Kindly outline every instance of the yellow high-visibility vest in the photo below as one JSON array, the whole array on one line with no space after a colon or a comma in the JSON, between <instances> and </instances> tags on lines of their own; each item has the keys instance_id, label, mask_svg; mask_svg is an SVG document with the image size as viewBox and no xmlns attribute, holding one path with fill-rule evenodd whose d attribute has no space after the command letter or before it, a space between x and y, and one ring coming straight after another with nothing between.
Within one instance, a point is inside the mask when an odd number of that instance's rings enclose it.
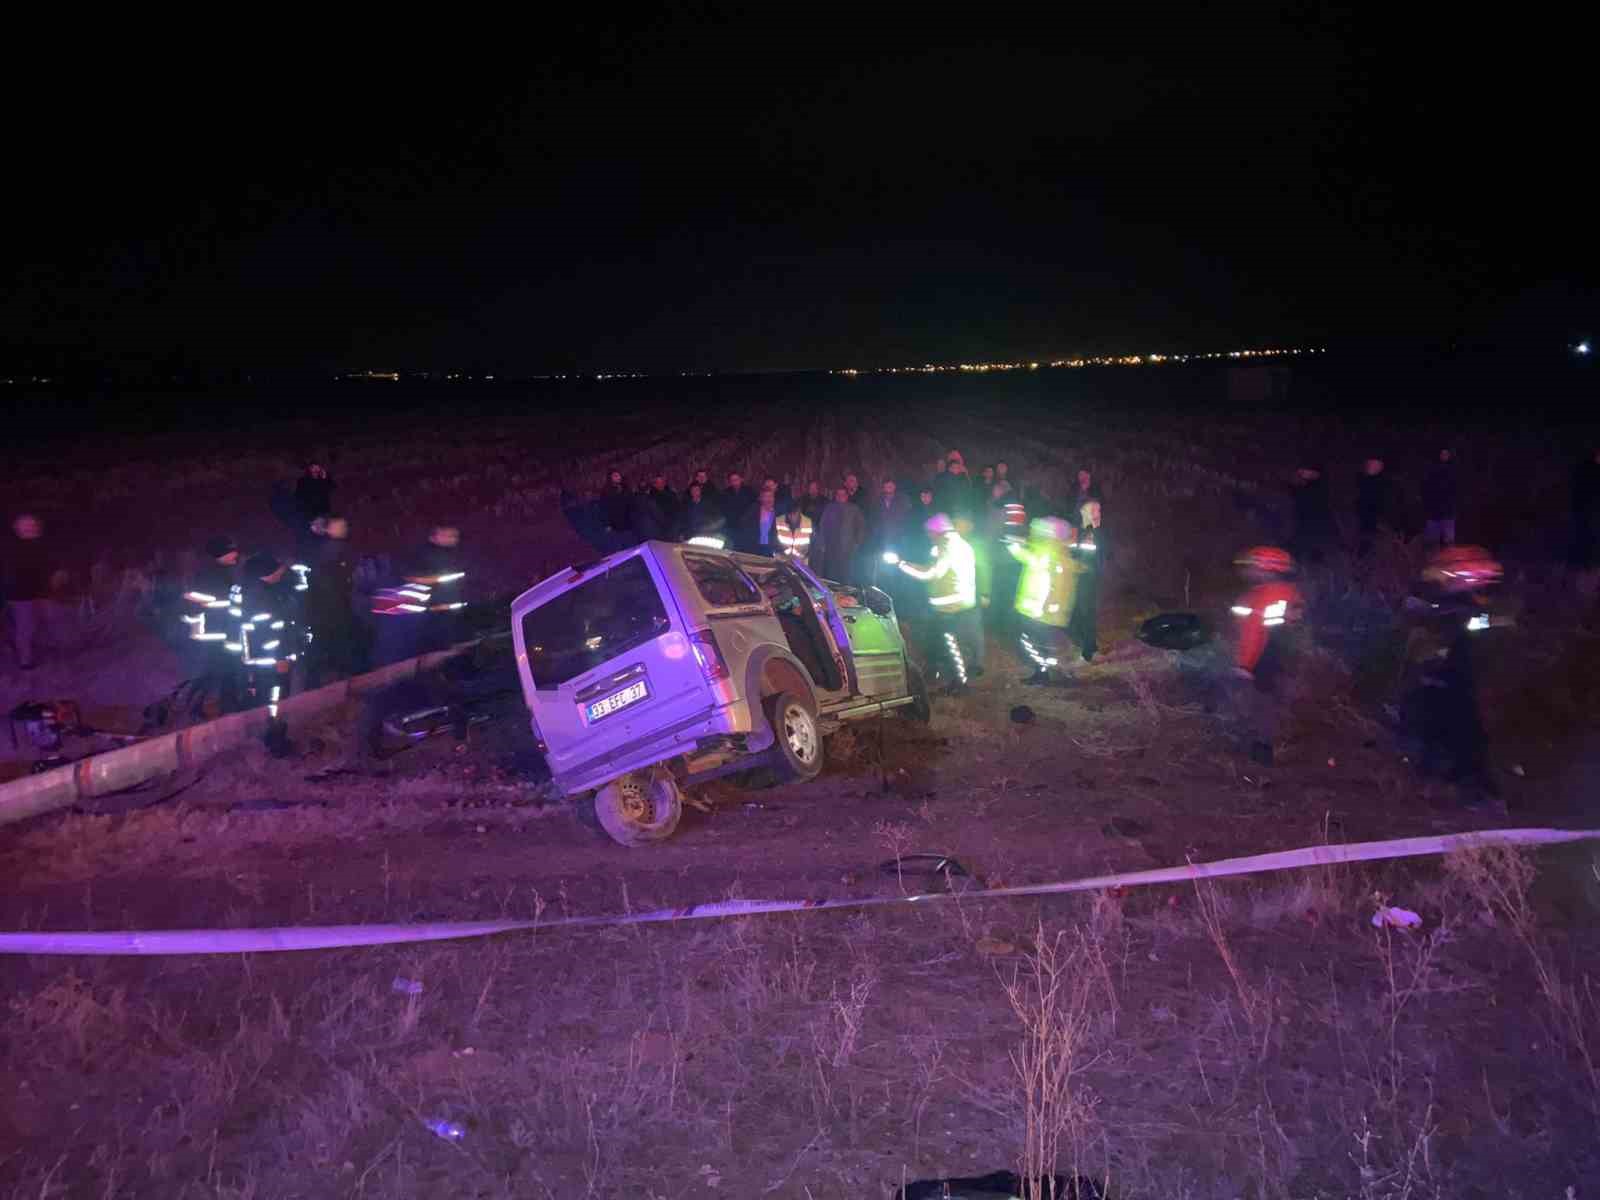
<instances>
[{"instance_id":1,"label":"yellow high-visibility vest","mask_svg":"<svg viewBox=\"0 0 1600 1200\"><path fill-rule=\"evenodd\" d=\"M802 514L799 527L791 530L786 518L775 522L780 548L783 555L804 560L808 555L813 533L813 524L810 518Z\"/></svg>"},{"instance_id":2,"label":"yellow high-visibility vest","mask_svg":"<svg viewBox=\"0 0 1600 1200\"><path fill-rule=\"evenodd\" d=\"M972 609L977 605L976 561L973 549L958 533L948 536L936 553L935 561L927 574L918 574L929 583L929 603L936 612L960 612Z\"/></svg>"},{"instance_id":3,"label":"yellow high-visibility vest","mask_svg":"<svg viewBox=\"0 0 1600 1200\"><path fill-rule=\"evenodd\" d=\"M1024 566L1016 595L1014 609L1024 617L1058 627L1065 627L1069 621L1076 595L1078 576L1087 569L1073 558L1067 545L1053 538L1034 538L1024 545L1008 544L1010 551Z\"/></svg>"}]
</instances>

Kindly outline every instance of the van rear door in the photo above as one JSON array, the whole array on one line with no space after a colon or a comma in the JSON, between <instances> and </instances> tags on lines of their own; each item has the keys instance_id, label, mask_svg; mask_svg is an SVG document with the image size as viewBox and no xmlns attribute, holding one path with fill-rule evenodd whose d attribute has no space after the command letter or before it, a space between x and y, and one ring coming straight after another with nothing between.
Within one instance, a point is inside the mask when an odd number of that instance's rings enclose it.
<instances>
[{"instance_id":1,"label":"van rear door","mask_svg":"<svg viewBox=\"0 0 1600 1200\"><path fill-rule=\"evenodd\" d=\"M552 773L558 775L613 749L662 731L705 712L711 703L708 687L652 557L643 548L625 557L608 560L601 568L522 615L519 633L533 687L535 714Z\"/></svg>"}]
</instances>

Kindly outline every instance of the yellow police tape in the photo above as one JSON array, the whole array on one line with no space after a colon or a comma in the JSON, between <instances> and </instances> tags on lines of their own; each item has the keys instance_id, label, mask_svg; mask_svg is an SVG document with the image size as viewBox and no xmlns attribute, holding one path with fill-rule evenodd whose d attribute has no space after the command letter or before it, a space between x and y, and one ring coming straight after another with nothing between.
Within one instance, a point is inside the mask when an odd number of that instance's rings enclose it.
<instances>
[{"instance_id":1,"label":"yellow police tape","mask_svg":"<svg viewBox=\"0 0 1600 1200\"><path fill-rule=\"evenodd\" d=\"M1508 829L1335 845L1326 845L1061 882L927 894L803 900L729 900L637 913L539 920L509 920L414 924L311 926L246 929L91 932L35 932L0 934L0 954L148 956L282 952L419 943L549 929L659 923L786 912L863 908L985 898L1032 896L1179 882L1353 862L1432 855L1489 846L1555 844L1600 838L1600 830Z\"/></svg>"}]
</instances>

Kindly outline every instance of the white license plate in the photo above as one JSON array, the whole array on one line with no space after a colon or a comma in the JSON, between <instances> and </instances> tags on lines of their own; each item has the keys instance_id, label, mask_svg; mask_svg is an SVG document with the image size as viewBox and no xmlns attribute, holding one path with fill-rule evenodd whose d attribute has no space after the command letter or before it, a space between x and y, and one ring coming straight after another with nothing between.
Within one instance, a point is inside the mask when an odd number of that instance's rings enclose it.
<instances>
[{"instance_id":1,"label":"white license plate","mask_svg":"<svg viewBox=\"0 0 1600 1200\"><path fill-rule=\"evenodd\" d=\"M589 721L594 721L612 714L647 697L649 693L645 682L641 679L620 691L588 705L587 712Z\"/></svg>"}]
</instances>

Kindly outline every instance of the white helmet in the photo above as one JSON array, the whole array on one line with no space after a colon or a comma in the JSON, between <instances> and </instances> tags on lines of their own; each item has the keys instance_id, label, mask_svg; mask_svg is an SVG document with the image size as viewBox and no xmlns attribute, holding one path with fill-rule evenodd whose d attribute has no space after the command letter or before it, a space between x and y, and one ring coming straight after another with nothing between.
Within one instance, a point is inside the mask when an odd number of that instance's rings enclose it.
<instances>
[{"instance_id":1,"label":"white helmet","mask_svg":"<svg viewBox=\"0 0 1600 1200\"><path fill-rule=\"evenodd\" d=\"M1065 542L1071 538L1071 525L1062 517L1036 517L1030 524L1030 532L1033 537L1041 539L1048 539Z\"/></svg>"},{"instance_id":2,"label":"white helmet","mask_svg":"<svg viewBox=\"0 0 1600 1200\"><path fill-rule=\"evenodd\" d=\"M929 535L937 536L955 532L956 526L949 516L943 513L936 513L924 523L924 528Z\"/></svg>"},{"instance_id":3,"label":"white helmet","mask_svg":"<svg viewBox=\"0 0 1600 1200\"><path fill-rule=\"evenodd\" d=\"M1098 528L1101 522L1101 501L1091 499L1084 502L1079 510L1084 527Z\"/></svg>"}]
</instances>

